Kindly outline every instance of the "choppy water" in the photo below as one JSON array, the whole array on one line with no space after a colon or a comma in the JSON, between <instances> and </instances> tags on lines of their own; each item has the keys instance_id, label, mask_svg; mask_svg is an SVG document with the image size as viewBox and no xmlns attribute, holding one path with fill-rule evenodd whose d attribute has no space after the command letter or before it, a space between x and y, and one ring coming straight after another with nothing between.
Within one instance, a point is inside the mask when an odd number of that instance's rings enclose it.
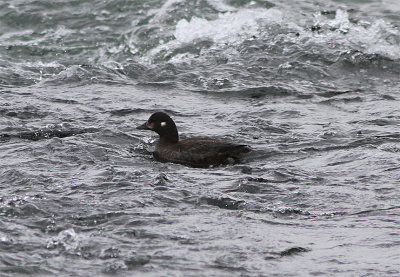
<instances>
[{"instance_id":1,"label":"choppy water","mask_svg":"<svg viewBox=\"0 0 400 277\"><path fill-rule=\"evenodd\" d=\"M300 275L400 276L400 105L400 5L397 0L354 1L245 1L223 0L181 1L43 1L8 0L0 3L0 276L38 275L77 276L296 276ZM199 169L154 161L151 154L156 136L134 129L156 110L164 110L174 118L182 136L203 135L224 137L253 146L254 154L241 165Z\"/></svg>"}]
</instances>

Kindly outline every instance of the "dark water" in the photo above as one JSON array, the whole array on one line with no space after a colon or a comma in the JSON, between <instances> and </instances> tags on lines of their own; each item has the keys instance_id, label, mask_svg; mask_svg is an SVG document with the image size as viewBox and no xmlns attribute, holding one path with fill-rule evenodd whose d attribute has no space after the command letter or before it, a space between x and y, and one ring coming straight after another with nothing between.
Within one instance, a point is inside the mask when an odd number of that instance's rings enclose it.
<instances>
[{"instance_id":1,"label":"dark water","mask_svg":"<svg viewBox=\"0 0 400 277\"><path fill-rule=\"evenodd\" d=\"M10 0L0 2L0 275L123 276L400 276L400 270L400 81L400 5L397 0L365 1L238 1L234 0L184 1L36 1ZM134 129L157 110L164 110L174 118L183 137L195 135L220 136L250 145L256 151L244 163L232 166L198 169L154 161L151 154L156 136Z\"/></svg>"}]
</instances>

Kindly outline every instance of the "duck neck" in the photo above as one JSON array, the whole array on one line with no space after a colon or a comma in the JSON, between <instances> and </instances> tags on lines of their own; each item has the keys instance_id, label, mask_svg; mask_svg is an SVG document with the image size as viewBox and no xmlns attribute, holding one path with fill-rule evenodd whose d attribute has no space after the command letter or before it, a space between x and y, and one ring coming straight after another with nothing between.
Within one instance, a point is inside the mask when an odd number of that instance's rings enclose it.
<instances>
[{"instance_id":1,"label":"duck neck","mask_svg":"<svg viewBox=\"0 0 400 277\"><path fill-rule=\"evenodd\" d=\"M178 132L176 129L174 132L169 132L168 134L160 135L160 143L165 144L177 143L179 141L179 137Z\"/></svg>"}]
</instances>

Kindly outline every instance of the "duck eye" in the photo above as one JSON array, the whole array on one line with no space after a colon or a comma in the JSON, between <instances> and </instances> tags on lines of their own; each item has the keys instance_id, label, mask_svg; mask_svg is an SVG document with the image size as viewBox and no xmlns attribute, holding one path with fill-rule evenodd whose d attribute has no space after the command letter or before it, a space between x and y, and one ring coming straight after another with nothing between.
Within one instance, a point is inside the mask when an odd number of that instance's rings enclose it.
<instances>
[{"instance_id":1,"label":"duck eye","mask_svg":"<svg viewBox=\"0 0 400 277\"><path fill-rule=\"evenodd\" d=\"M165 122L161 122L160 126L161 124L161 128L162 127L166 126L168 124Z\"/></svg>"}]
</instances>

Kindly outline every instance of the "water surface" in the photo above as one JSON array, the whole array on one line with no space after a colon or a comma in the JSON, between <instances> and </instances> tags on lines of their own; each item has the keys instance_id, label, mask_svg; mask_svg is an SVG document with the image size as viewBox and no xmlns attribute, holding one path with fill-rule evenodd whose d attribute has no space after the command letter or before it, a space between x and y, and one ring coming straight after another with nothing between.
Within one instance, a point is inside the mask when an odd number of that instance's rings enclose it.
<instances>
[{"instance_id":1,"label":"water surface","mask_svg":"<svg viewBox=\"0 0 400 277\"><path fill-rule=\"evenodd\" d=\"M77 276L130 275L153 276L343 276L398 276L400 272L400 189L399 75L400 71L400 7L395 0L369 1L225 1L219 0L197 1L33 1L2 1L0 6L0 271L2 276L37 275ZM200 135L221 137L250 145L255 152L241 164L202 169L155 161L152 156L156 135L134 129L159 109L167 112L175 121L182 137Z\"/></svg>"}]
</instances>

